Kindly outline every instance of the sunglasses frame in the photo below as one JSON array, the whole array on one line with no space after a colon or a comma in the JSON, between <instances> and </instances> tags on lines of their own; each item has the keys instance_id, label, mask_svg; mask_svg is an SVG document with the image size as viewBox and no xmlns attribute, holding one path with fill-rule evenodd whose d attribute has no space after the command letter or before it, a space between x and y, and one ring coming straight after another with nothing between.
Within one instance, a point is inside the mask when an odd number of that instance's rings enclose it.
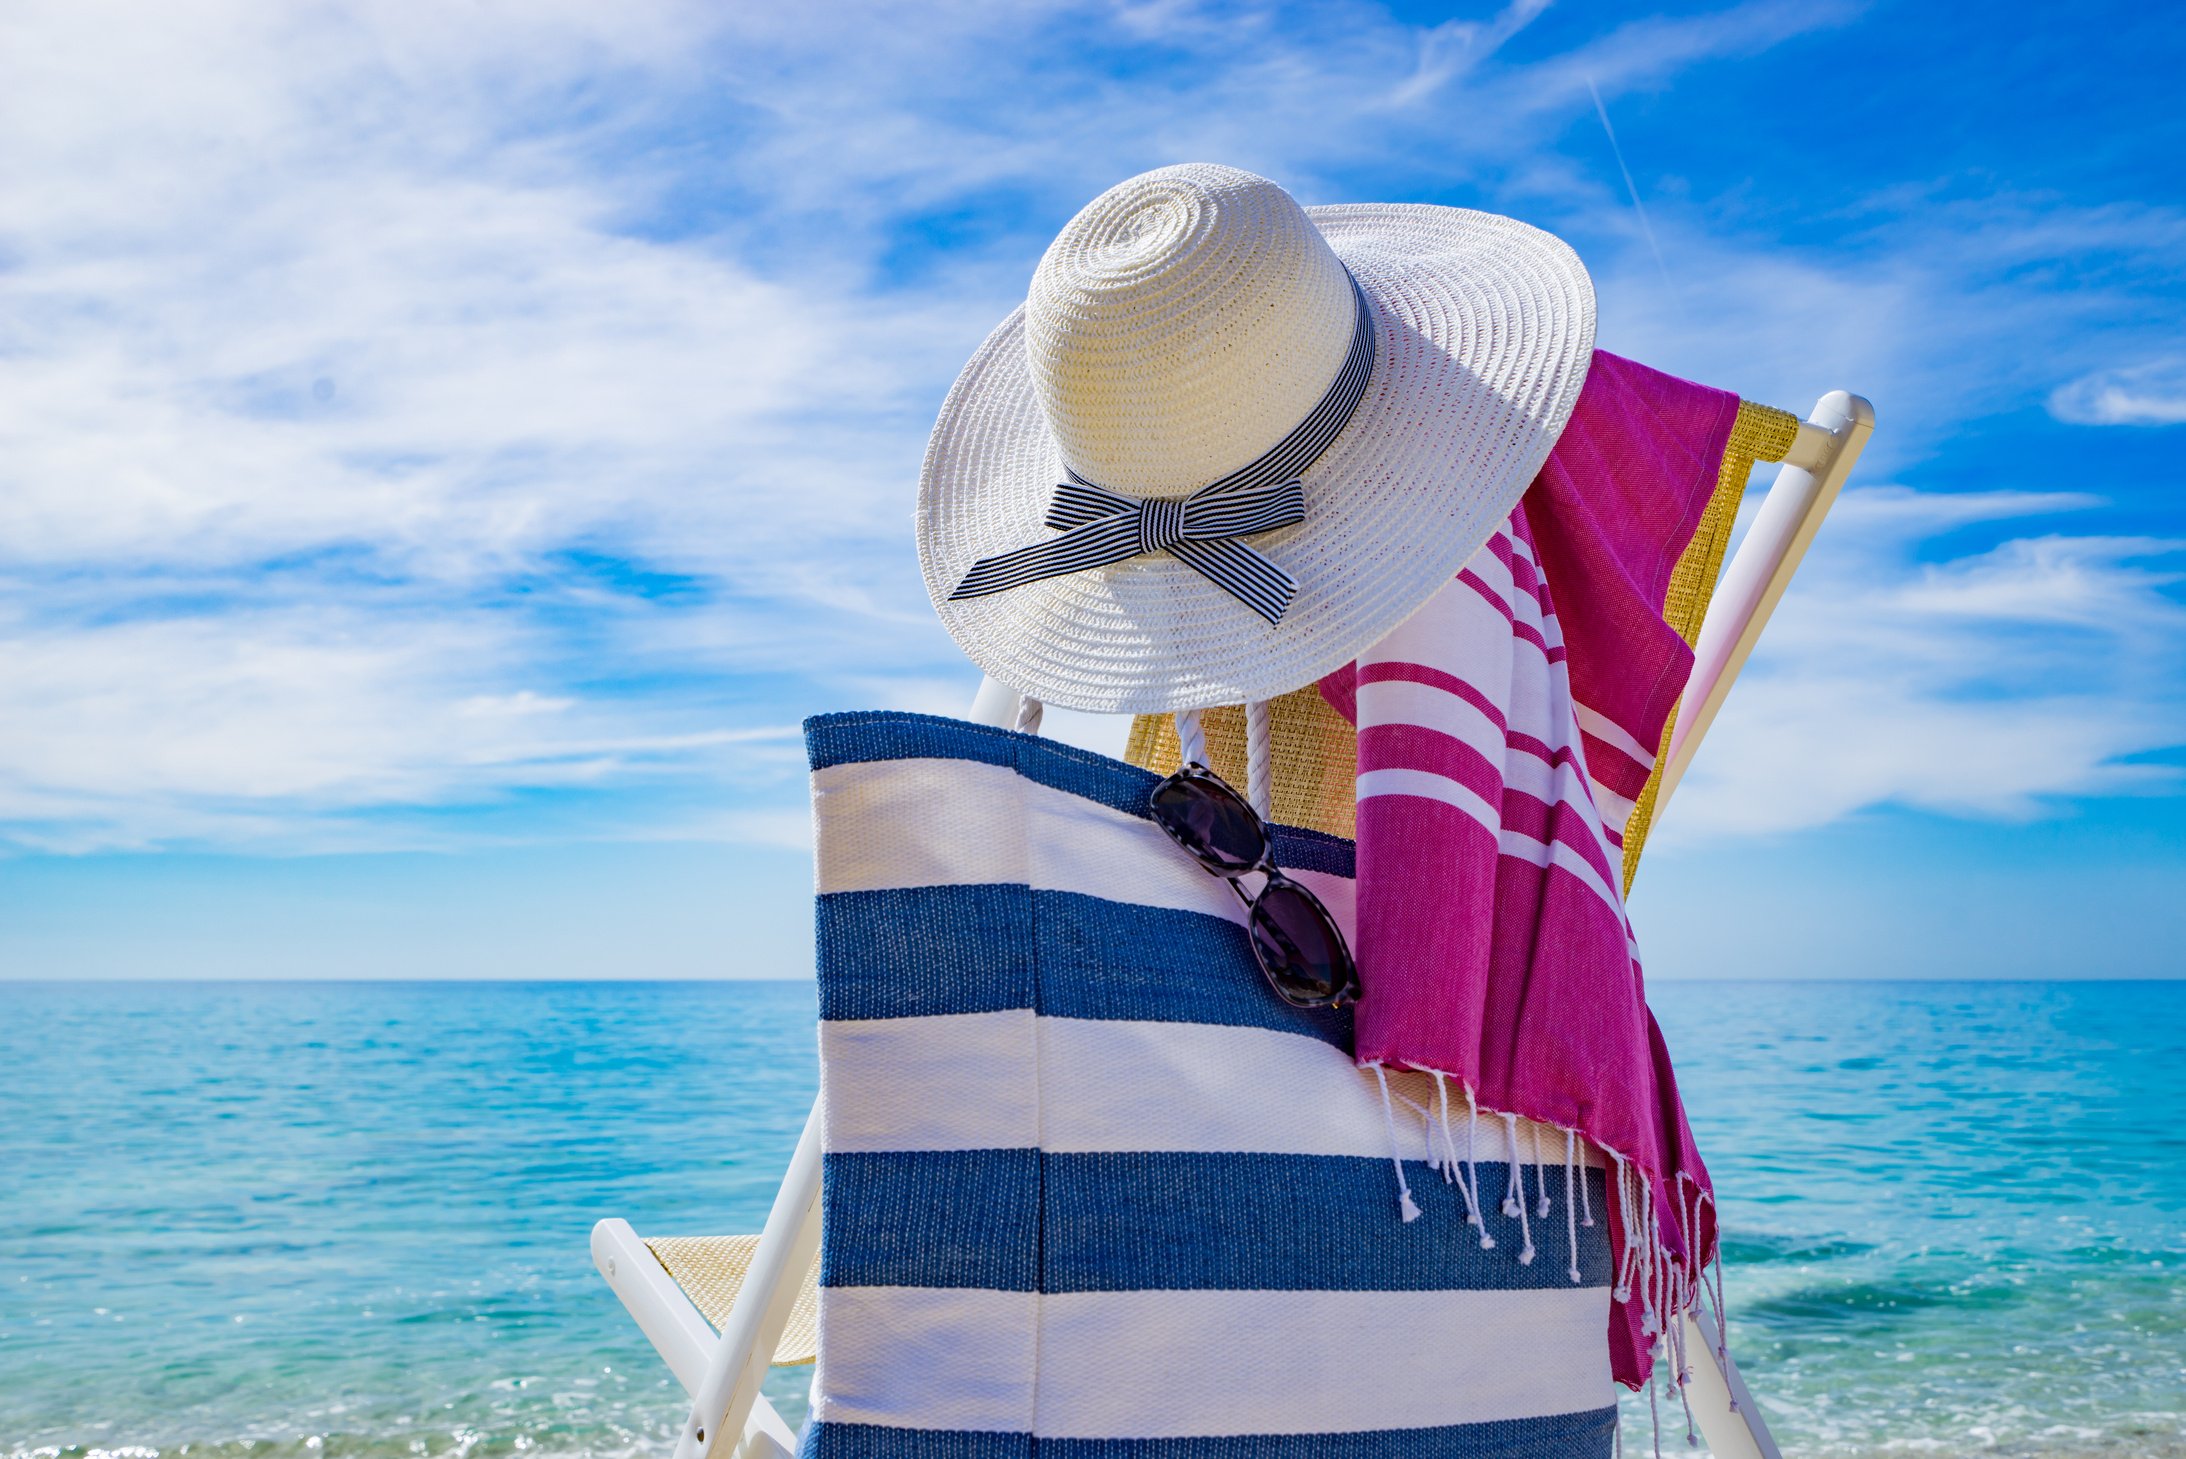
<instances>
[{"instance_id":1,"label":"sunglasses frame","mask_svg":"<svg viewBox=\"0 0 2186 1459\"><path fill-rule=\"evenodd\" d=\"M1268 825L1249 801L1206 765L1191 760L1160 781L1149 794L1149 810L1154 823L1209 874L1221 878L1248 911L1248 932L1256 963L1273 991L1290 1006L1313 1009L1337 1009L1357 1001L1360 995L1358 969L1342 930L1324 904L1309 888L1284 874L1274 861L1274 837ZM1326 997L1295 996L1270 966L1268 954L1256 926L1271 917L1260 905L1270 893L1284 888L1302 900L1327 931L1329 942L1342 959L1335 971L1336 992ZM1225 859L1220 863L1191 843L1157 808L1164 790L1183 785L1195 786L1208 794L1225 798L1246 815L1259 840L1261 853L1254 864L1232 867ZM1265 878L1257 892L1247 892L1240 879L1256 872Z\"/></svg>"}]
</instances>

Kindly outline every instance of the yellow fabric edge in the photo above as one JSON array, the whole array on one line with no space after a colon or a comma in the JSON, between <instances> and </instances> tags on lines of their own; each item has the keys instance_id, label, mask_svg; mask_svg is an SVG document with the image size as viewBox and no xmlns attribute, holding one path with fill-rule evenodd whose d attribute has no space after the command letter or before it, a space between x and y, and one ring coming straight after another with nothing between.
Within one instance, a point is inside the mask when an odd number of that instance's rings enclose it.
<instances>
[{"instance_id":1,"label":"yellow fabric edge","mask_svg":"<svg viewBox=\"0 0 2186 1459\"><path fill-rule=\"evenodd\" d=\"M1690 645L1695 643L1717 585L1746 485L1757 460L1782 461L1796 438L1799 421L1792 413L1741 400L1720 464L1716 486L1692 537L1673 570L1665 602L1664 621ZM1622 874L1624 890L1628 895L1651 824L1658 785L1676 723L1678 706L1673 705L1653 767L1624 829Z\"/></svg>"}]
</instances>

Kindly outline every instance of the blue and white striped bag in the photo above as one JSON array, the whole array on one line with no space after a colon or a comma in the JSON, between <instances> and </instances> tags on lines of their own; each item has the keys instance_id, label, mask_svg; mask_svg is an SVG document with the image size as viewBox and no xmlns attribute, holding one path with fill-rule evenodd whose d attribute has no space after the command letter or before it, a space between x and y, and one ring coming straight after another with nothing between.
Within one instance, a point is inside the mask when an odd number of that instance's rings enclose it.
<instances>
[{"instance_id":1,"label":"blue and white striped bag","mask_svg":"<svg viewBox=\"0 0 2186 1459\"><path fill-rule=\"evenodd\" d=\"M1509 1183L1513 1136L1500 1118L1443 1120L1427 1075L1389 1075L1392 1099L1351 1062L1349 1014L1291 1009L1268 989L1251 956L1234 898L1145 818L1150 772L1035 737L928 716L869 712L808 722L817 828L820 1022L825 1131L819 1351L810 1459L1263 1459L1607 1455L1615 1416L1606 1337L1611 1277L1606 1225L1578 1219L1605 1209L1599 1165L1566 1163L1562 1136L1517 1128L1524 1202L1486 1211L1487 1251L1460 1195L1469 1168L1492 1209ZM1317 833L1279 830L1276 858L1349 924L1351 844ZM1422 1217L1399 1219L1400 1168ZM1450 1151L1454 1185L1428 1164L1431 1151Z\"/></svg>"}]
</instances>

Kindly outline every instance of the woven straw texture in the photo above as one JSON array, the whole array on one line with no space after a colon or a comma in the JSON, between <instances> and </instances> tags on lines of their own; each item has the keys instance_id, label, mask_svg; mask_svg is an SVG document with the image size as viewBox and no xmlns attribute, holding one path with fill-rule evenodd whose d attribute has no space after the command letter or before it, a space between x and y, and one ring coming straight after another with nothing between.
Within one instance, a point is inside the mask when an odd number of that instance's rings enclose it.
<instances>
[{"instance_id":1,"label":"woven straw texture","mask_svg":"<svg viewBox=\"0 0 2186 1459\"><path fill-rule=\"evenodd\" d=\"M1164 168L1124 184L1090 203L1053 242L1033 277L1023 317L1030 380L1061 457L1091 481L1140 497L1178 498L1255 460L1314 410L1343 362L1352 339L1357 305L1343 266L1300 207L1275 184L1230 169Z\"/></svg>"},{"instance_id":2,"label":"woven straw texture","mask_svg":"<svg viewBox=\"0 0 2186 1459\"><path fill-rule=\"evenodd\" d=\"M1356 734L1351 725L1326 704L1316 687L1311 686L1273 700L1274 818L1280 823L1311 828L1352 839L1355 835ZM1798 417L1772 407L1742 401L1727 444L1715 489L1698 527L1672 573L1663 619L1689 643L1695 642L1718 580L1746 483L1756 462L1783 460L1797 434ZM1246 784L1242 707L1230 706L1201 715L1212 769L1236 786ZM1133 721L1125 759L1165 775L1178 766L1180 753L1172 715L1140 715ZM1629 890L1651 821L1662 755L1637 801L1624 831L1623 883Z\"/></svg>"},{"instance_id":3,"label":"woven straw texture","mask_svg":"<svg viewBox=\"0 0 2186 1459\"><path fill-rule=\"evenodd\" d=\"M1269 698L1311 682L1353 657L1417 608L1479 548L1536 474L1573 408L1592 355L1593 288L1575 253L1550 235L1506 217L1429 205L1351 205L1303 210L1274 183L1234 169L1192 164L1132 178L1074 218L1044 257L1027 302L986 340L955 383L931 438L921 481L917 534L925 581L942 621L971 659L997 680L1053 703L1094 712L1157 712ZM1273 628L1180 561L1160 553L956 603L947 597L975 560L1051 537L1042 520L1067 464L1098 484L1138 497L1179 497L1266 452L1312 410L1340 367L1355 315L1345 268L1361 287L1377 330L1373 377L1348 426L1304 477L1306 521L1248 541L1299 582L1298 596Z\"/></svg>"},{"instance_id":4,"label":"woven straw texture","mask_svg":"<svg viewBox=\"0 0 2186 1459\"><path fill-rule=\"evenodd\" d=\"M760 1240L758 1235L648 1238L646 1245L698 1309L717 1330L722 1329L745 1280ZM814 1363L817 1351L818 1261L807 1271L771 1363L779 1367Z\"/></svg>"},{"instance_id":5,"label":"woven straw texture","mask_svg":"<svg viewBox=\"0 0 2186 1459\"><path fill-rule=\"evenodd\" d=\"M1272 701L1273 818L1277 823L1314 829L1350 840L1356 836L1356 736L1352 726L1330 707L1315 686L1310 685ZM1235 787L1247 785L1243 707L1233 705L1207 711L1200 717L1212 769ZM1124 757L1130 762L1166 775L1180 764L1180 750L1173 715L1141 715L1134 720Z\"/></svg>"},{"instance_id":6,"label":"woven straw texture","mask_svg":"<svg viewBox=\"0 0 2186 1459\"><path fill-rule=\"evenodd\" d=\"M1718 581L1747 481L1757 461L1782 461L1796 438L1799 420L1789 412L1742 400L1721 461L1716 489L1693 536L1672 572L1663 619L1689 644L1695 644ZM1625 892L1629 892L1651 824L1661 772L1678 717L1674 708L1658 750L1655 768L1635 802L1624 831L1622 875Z\"/></svg>"}]
</instances>

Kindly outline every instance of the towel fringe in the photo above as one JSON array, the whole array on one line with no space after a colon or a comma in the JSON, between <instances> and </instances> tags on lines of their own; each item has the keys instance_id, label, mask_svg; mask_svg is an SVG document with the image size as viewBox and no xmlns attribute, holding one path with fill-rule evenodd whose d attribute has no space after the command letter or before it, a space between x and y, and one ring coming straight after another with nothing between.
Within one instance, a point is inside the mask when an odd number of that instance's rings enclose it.
<instances>
[{"instance_id":1,"label":"towel fringe","mask_svg":"<svg viewBox=\"0 0 2186 1459\"><path fill-rule=\"evenodd\" d=\"M1535 1216L1545 1218L1551 1213L1551 1199L1546 1186L1545 1173L1548 1162L1542 1147L1544 1125L1535 1121L1532 1126L1534 1153L1535 1182L1538 1198Z\"/></svg>"},{"instance_id":2,"label":"towel fringe","mask_svg":"<svg viewBox=\"0 0 2186 1459\"><path fill-rule=\"evenodd\" d=\"M1467 1162L1472 1200L1471 1204L1473 1217L1481 1233L1481 1249L1486 1250L1493 1249L1496 1243L1486 1224L1484 1217L1485 1211L1480 1195L1477 1153L1479 1112L1474 1089L1468 1084L1466 1088L1468 1112Z\"/></svg>"},{"instance_id":3,"label":"towel fringe","mask_svg":"<svg viewBox=\"0 0 2186 1459\"><path fill-rule=\"evenodd\" d=\"M1409 1223L1419 1218L1421 1211L1411 1193L1402 1168L1402 1152L1396 1134L1392 1098L1385 1072L1380 1062L1365 1066L1373 1069L1380 1087L1386 1129L1400 1196L1399 1207L1402 1221Z\"/></svg>"},{"instance_id":4,"label":"towel fringe","mask_svg":"<svg viewBox=\"0 0 2186 1459\"><path fill-rule=\"evenodd\" d=\"M1685 1413L1688 1444L1699 1443L1687 1389L1693 1377L1689 1337L1680 1320L1690 1311L1710 1312L1716 1325L1715 1360L1727 1373L1729 1366L1721 1242L1703 1264L1696 1259L1709 1213L1720 1209L1712 1194L1689 1172L1679 1171L1659 1183L1623 1152L1590 1142L1575 1126L1525 1117L1514 1111L1485 1111L1504 1122L1509 1170L1500 1213L1520 1224L1519 1262L1529 1265L1539 1253L1530 1222L1554 1213L1548 1175L1550 1131L1562 1132L1567 1275L1574 1285L1585 1280L1579 1259L1579 1228L1596 1226L1585 1151L1590 1144L1608 1161L1605 1178L1613 1182L1620 1248L1610 1286L1615 1303L1640 1302L1640 1332L1649 1358L1665 1364L1654 1376L1675 1391ZM1481 1250L1496 1249L1480 1187L1478 1126L1484 1112L1474 1085L1450 1071L1410 1066L1435 1081L1433 1105L1424 1105L1390 1086L1387 1066L1378 1061L1359 1066L1375 1073L1403 1221L1409 1224L1423 1214L1406 1178L1394 1109L1400 1100L1422 1118L1429 1168L1459 1190L1465 1224L1479 1229ZM1466 1100L1466 1147L1460 1155L1451 1105L1453 1081ZM1660 1454L1660 1405L1651 1381L1648 1386L1655 1451ZM1528 1193L1524 1166L1533 1165L1533 1190ZM1676 1222L1677 1244L1673 1246L1667 1222Z\"/></svg>"},{"instance_id":5,"label":"towel fringe","mask_svg":"<svg viewBox=\"0 0 2186 1459\"><path fill-rule=\"evenodd\" d=\"M1576 1132L1566 1127L1565 1132L1564 1178L1567 1224L1568 1279L1575 1285L1582 1281L1578 1252L1577 1202L1575 1187L1584 1183L1575 1180Z\"/></svg>"},{"instance_id":6,"label":"towel fringe","mask_svg":"<svg viewBox=\"0 0 2186 1459\"><path fill-rule=\"evenodd\" d=\"M1439 1071L1428 1071L1436 1087L1438 1123L1430 1132L1429 1142L1431 1157L1430 1163L1443 1177L1446 1184L1462 1184L1457 1173L1454 1146L1450 1132L1446 1076Z\"/></svg>"},{"instance_id":7,"label":"towel fringe","mask_svg":"<svg viewBox=\"0 0 2186 1459\"><path fill-rule=\"evenodd\" d=\"M1676 1389L1685 1416L1687 1444L1689 1448L1698 1448L1699 1438L1690 1404L1688 1388L1692 1375L1686 1348L1687 1339L1681 1322L1675 1326L1676 1337L1673 1345L1676 1353L1675 1365L1677 1369Z\"/></svg>"},{"instance_id":8,"label":"towel fringe","mask_svg":"<svg viewBox=\"0 0 2186 1459\"><path fill-rule=\"evenodd\" d=\"M1618 1199L1617 1203L1623 1246L1612 1286L1612 1299L1619 1304L1629 1301L1632 1295L1631 1276L1636 1267L1638 1258L1626 1159L1619 1153L1611 1151Z\"/></svg>"},{"instance_id":9,"label":"towel fringe","mask_svg":"<svg viewBox=\"0 0 2186 1459\"><path fill-rule=\"evenodd\" d=\"M1510 1180L1503 1207L1505 1216L1514 1216L1520 1221L1522 1244L1518 1259L1522 1265L1531 1265L1537 1254L1531 1231L1524 1181L1524 1164L1520 1148L1517 1115L1511 1112L1503 1112L1502 1117L1506 1125ZM1536 1186L1541 1181L1536 1170Z\"/></svg>"},{"instance_id":10,"label":"towel fringe","mask_svg":"<svg viewBox=\"0 0 2186 1459\"><path fill-rule=\"evenodd\" d=\"M1662 1459L1660 1436L1660 1417L1657 1402L1656 1383L1648 1382L1646 1387L1649 1400L1650 1418L1653 1442L1653 1459Z\"/></svg>"}]
</instances>

